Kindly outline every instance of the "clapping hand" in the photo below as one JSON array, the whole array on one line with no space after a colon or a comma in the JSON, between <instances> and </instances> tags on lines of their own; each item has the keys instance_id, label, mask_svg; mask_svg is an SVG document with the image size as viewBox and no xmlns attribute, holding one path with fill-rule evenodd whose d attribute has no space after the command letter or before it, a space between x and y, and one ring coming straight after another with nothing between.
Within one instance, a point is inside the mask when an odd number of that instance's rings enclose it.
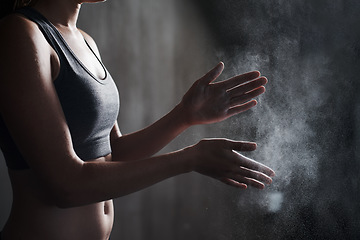
<instances>
[{"instance_id":1,"label":"clapping hand","mask_svg":"<svg viewBox=\"0 0 360 240\"><path fill-rule=\"evenodd\" d=\"M182 103L187 114L190 125L201 124L205 124L219 122L239 113L246 111L255 106L258 103L253 98L265 92L265 88L264 86L267 82L267 78L260 76L259 71L254 71L239 75L223 81L218 82L214 82L221 74L224 68L224 64L221 61L218 65L193 84L192 86L184 96L181 103Z\"/></svg>"}]
</instances>

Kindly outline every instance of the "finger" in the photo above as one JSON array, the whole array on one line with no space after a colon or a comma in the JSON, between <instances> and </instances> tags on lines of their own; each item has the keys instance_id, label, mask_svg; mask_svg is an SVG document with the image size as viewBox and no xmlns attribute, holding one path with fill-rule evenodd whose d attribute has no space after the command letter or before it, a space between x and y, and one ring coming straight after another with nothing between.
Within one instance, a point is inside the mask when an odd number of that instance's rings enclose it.
<instances>
[{"instance_id":1,"label":"finger","mask_svg":"<svg viewBox=\"0 0 360 240\"><path fill-rule=\"evenodd\" d=\"M242 155L242 154L232 151L238 155L238 162L239 166L240 166L263 173L270 177L271 177L275 176L275 172L272 169L265 165L249 158Z\"/></svg>"},{"instance_id":2,"label":"finger","mask_svg":"<svg viewBox=\"0 0 360 240\"><path fill-rule=\"evenodd\" d=\"M217 84L226 89L230 89L237 86L249 81L253 80L259 77L260 76L260 72L258 71L254 71L250 72L233 77L227 80L226 80L216 83Z\"/></svg>"},{"instance_id":3,"label":"finger","mask_svg":"<svg viewBox=\"0 0 360 240\"><path fill-rule=\"evenodd\" d=\"M253 151L255 150L257 146L255 142L237 141L230 140L226 140L226 149L230 150L243 151Z\"/></svg>"},{"instance_id":4,"label":"finger","mask_svg":"<svg viewBox=\"0 0 360 240\"><path fill-rule=\"evenodd\" d=\"M248 110L257 105L257 101L255 100L253 100L251 101L241 105L237 105L237 106L231 108L227 111L228 117L230 117L237 114Z\"/></svg>"},{"instance_id":5,"label":"finger","mask_svg":"<svg viewBox=\"0 0 360 240\"><path fill-rule=\"evenodd\" d=\"M254 90L238 96L236 97L232 97L229 103L231 107L236 106L238 106L244 103L249 101L254 98L262 94L266 91L265 88L266 87L260 87Z\"/></svg>"},{"instance_id":6,"label":"finger","mask_svg":"<svg viewBox=\"0 0 360 240\"><path fill-rule=\"evenodd\" d=\"M267 78L263 77L257 79L241 85L239 85L227 91L229 96L232 97L240 96L241 95L249 92L259 88L260 87L264 85L268 82Z\"/></svg>"},{"instance_id":7,"label":"finger","mask_svg":"<svg viewBox=\"0 0 360 240\"><path fill-rule=\"evenodd\" d=\"M207 73L201 78L200 77L200 82L204 84L208 84L217 79L222 72L224 68L224 63L222 62L220 62L211 70Z\"/></svg>"},{"instance_id":8,"label":"finger","mask_svg":"<svg viewBox=\"0 0 360 240\"><path fill-rule=\"evenodd\" d=\"M258 181L255 179L253 179L241 176L236 176L234 177L235 181L239 181L238 182L246 184L259 189L264 189L265 187L265 186L262 182Z\"/></svg>"},{"instance_id":9,"label":"finger","mask_svg":"<svg viewBox=\"0 0 360 240\"><path fill-rule=\"evenodd\" d=\"M220 181L230 186L239 188L246 189L247 187L247 185L243 183L240 183L232 179L226 178L219 178Z\"/></svg>"},{"instance_id":10,"label":"finger","mask_svg":"<svg viewBox=\"0 0 360 240\"><path fill-rule=\"evenodd\" d=\"M265 174L261 172L256 171L243 167L236 166L235 168L234 166L233 172L245 177L249 178L254 179L267 184L271 184L272 183L272 179L268 176Z\"/></svg>"},{"instance_id":11,"label":"finger","mask_svg":"<svg viewBox=\"0 0 360 240\"><path fill-rule=\"evenodd\" d=\"M226 158L230 160L231 166L229 166L228 171L232 173L237 174L263 182L264 182L271 185L272 181L271 177L275 176L275 172L270 168L265 165L246 157L239 153L234 150L233 150L229 152L226 152Z\"/></svg>"},{"instance_id":12,"label":"finger","mask_svg":"<svg viewBox=\"0 0 360 240\"><path fill-rule=\"evenodd\" d=\"M250 178L242 176L242 175L232 173L228 173L230 174L227 174L226 178L230 179L235 182L238 182L239 184L243 184L254 187L259 189L263 189L265 188L265 184L255 179Z\"/></svg>"}]
</instances>

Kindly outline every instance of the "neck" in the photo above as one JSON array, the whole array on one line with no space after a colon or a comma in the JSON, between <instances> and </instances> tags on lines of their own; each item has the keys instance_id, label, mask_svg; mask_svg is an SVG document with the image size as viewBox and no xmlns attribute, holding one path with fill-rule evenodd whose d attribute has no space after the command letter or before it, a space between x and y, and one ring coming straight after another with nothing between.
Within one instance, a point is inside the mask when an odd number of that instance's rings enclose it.
<instances>
[{"instance_id":1,"label":"neck","mask_svg":"<svg viewBox=\"0 0 360 240\"><path fill-rule=\"evenodd\" d=\"M76 25L81 6L77 1L71 0L38 0L34 7L37 10L42 14L54 25L61 28L76 29Z\"/></svg>"}]
</instances>

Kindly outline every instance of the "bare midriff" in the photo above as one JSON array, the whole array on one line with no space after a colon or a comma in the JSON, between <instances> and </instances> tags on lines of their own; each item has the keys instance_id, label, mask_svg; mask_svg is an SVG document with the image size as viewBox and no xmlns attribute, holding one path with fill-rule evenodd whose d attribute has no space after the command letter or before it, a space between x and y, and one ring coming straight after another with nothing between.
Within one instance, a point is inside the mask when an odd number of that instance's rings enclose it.
<instances>
[{"instance_id":1,"label":"bare midriff","mask_svg":"<svg viewBox=\"0 0 360 240\"><path fill-rule=\"evenodd\" d=\"M3 230L2 236L4 240L11 239L26 239L30 240L34 239L71 240L75 239L80 240L105 240L109 238L113 223L113 204L112 200L95 203L79 207L69 208L60 208L55 205L53 200L45 190L43 186L36 177L31 169L27 170L9 170L9 175L11 180L13 191L13 203L11 213L8 221ZM103 157L94 161L106 161L109 157Z\"/></svg>"}]
</instances>

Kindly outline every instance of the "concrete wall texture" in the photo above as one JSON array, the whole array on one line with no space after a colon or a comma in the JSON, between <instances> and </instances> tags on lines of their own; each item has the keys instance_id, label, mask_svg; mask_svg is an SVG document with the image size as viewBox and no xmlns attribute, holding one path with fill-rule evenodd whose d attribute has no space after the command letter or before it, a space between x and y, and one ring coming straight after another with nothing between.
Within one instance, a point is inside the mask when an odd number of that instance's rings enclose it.
<instances>
[{"instance_id":1,"label":"concrete wall texture","mask_svg":"<svg viewBox=\"0 0 360 240\"><path fill-rule=\"evenodd\" d=\"M226 66L222 79L240 73L256 69L269 78L266 94L260 97L258 106L252 110L218 124L192 127L167 146L163 152L177 149L196 142L204 137L225 137L240 140L249 140L258 142L258 150L249 156L274 168L277 174L272 185L263 191L252 189L240 191L195 173L175 177L144 190L115 200L115 222L111 239L212 239L216 240L255 239L360 239L359 150L359 81L360 28L358 13L360 9L360 3L354 0L281 1L207 0L184 1L166 0L145 0L117 1L113 0L100 4L84 5L79 21L79 27L88 32L98 44L103 60L116 82L120 92L121 104L119 123L123 133L128 133L144 127L159 118L174 106L193 82L220 60L224 61ZM5 222L11 208L11 189L4 161L0 158L0 229Z\"/></svg>"}]
</instances>

